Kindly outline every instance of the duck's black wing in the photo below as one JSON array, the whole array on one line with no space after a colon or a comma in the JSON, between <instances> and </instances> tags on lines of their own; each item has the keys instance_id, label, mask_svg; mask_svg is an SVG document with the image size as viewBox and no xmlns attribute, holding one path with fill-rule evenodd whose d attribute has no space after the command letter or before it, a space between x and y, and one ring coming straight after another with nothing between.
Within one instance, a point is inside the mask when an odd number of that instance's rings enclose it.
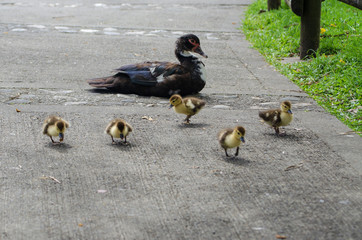
<instances>
[{"instance_id":1,"label":"duck's black wing","mask_svg":"<svg viewBox=\"0 0 362 240\"><path fill-rule=\"evenodd\" d=\"M157 85L157 83L163 82L165 78L174 74L180 74L184 72L182 68L179 64L175 64L167 62L143 62L145 63L126 65L115 70L119 72L113 77L115 77L122 75L126 75L130 78L131 83L149 87Z\"/></svg>"}]
</instances>

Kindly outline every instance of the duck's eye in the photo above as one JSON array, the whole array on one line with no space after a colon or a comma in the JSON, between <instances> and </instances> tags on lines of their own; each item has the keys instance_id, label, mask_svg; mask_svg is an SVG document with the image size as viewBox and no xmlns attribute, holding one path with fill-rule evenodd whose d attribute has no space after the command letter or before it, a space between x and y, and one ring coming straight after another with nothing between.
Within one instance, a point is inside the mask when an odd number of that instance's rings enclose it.
<instances>
[{"instance_id":1,"label":"duck's eye","mask_svg":"<svg viewBox=\"0 0 362 240\"><path fill-rule=\"evenodd\" d=\"M197 44L195 43L197 42L193 39L189 39L189 42L193 45Z\"/></svg>"}]
</instances>

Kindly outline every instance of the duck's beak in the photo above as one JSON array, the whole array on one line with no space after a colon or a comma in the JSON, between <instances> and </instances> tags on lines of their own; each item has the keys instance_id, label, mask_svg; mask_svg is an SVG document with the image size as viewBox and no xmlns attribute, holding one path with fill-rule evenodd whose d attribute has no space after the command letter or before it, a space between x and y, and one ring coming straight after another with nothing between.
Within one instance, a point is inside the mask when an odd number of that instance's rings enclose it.
<instances>
[{"instance_id":1,"label":"duck's beak","mask_svg":"<svg viewBox=\"0 0 362 240\"><path fill-rule=\"evenodd\" d=\"M245 141L244 137L240 137L240 139L244 144L245 142Z\"/></svg>"},{"instance_id":2,"label":"duck's beak","mask_svg":"<svg viewBox=\"0 0 362 240\"><path fill-rule=\"evenodd\" d=\"M122 140L124 137L124 136L121 132L120 137Z\"/></svg>"},{"instance_id":3,"label":"duck's beak","mask_svg":"<svg viewBox=\"0 0 362 240\"><path fill-rule=\"evenodd\" d=\"M288 113L292 114L292 112L289 108Z\"/></svg>"},{"instance_id":4,"label":"duck's beak","mask_svg":"<svg viewBox=\"0 0 362 240\"><path fill-rule=\"evenodd\" d=\"M171 103L169 106L169 108L170 110L173 106Z\"/></svg>"},{"instance_id":5,"label":"duck's beak","mask_svg":"<svg viewBox=\"0 0 362 240\"><path fill-rule=\"evenodd\" d=\"M208 58L208 57L202 50L200 46L195 47L197 48L192 49L193 51L193 52L197 53L202 56L206 58Z\"/></svg>"},{"instance_id":6,"label":"duck's beak","mask_svg":"<svg viewBox=\"0 0 362 240\"><path fill-rule=\"evenodd\" d=\"M63 133L59 133L59 139L61 143L64 139L64 134Z\"/></svg>"}]
</instances>

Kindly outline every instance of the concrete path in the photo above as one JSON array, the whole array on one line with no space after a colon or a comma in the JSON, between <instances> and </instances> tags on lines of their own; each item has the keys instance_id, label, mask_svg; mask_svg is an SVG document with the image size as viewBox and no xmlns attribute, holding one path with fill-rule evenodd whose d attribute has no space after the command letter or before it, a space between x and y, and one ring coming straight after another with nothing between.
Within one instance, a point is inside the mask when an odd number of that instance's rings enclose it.
<instances>
[{"instance_id":1,"label":"concrete path","mask_svg":"<svg viewBox=\"0 0 362 240\"><path fill-rule=\"evenodd\" d=\"M266 63L258 52L251 49L243 34L238 30L243 13L252 0L136 0L132 1L92 0L74 1L17 0L0 2L0 226L0 239L270 239L362 239L361 138L319 106L296 86ZM207 101L207 106L186 126L182 124L183 117L168 109L167 99L129 95L96 93L86 84L85 79L110 75L112 70L125 64L153 60L174 61L174 41L182 34L192 32L200 37L202 48L210 58L204 60L208 74L208 83L199 96ZM287 136L277 138L272 130L258 121L258 110L275 107L284 99L292 101L295 120L285 129ZM243 125L246 129L246 142L237 158L226 158L216 139L217 132L222 128ZM54 146L41 132L42 121L50 114L60 115L72 124L66 133L64 145ZM132 124L135 130L129 137L130 146L114 146L104 129L109 121L116 117L122 117Z\"/></svg>"}]
</instances>

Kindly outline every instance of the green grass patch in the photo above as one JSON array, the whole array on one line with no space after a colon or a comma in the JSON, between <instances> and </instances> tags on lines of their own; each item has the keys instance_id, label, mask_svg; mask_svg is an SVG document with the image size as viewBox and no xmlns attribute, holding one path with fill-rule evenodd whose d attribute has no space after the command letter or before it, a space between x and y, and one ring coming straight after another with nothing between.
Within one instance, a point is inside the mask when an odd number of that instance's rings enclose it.
<instances>
[{"instance_id":1,"label":"green grass patch","mask_svg":"<svg viewBox=\"0 0 362 240\"><path fill-rule=\"evenodd\" d=\"M252 45L262 53L268 62L273 65L284 75L298 85L323 107L355 131L362 132L362 40L361 13L358 9L334 0L327 0L322 3L320 46L315 57L306 61L291 63L283 63L281 59L293 56L298 56L299 52L300 30L300 17L296 16L282 0L281 9L260 13L260 10L267 10L267 0L258 0L249 6L245 14L245 19L241 28Z\"/></svg>"}]
</instances>

